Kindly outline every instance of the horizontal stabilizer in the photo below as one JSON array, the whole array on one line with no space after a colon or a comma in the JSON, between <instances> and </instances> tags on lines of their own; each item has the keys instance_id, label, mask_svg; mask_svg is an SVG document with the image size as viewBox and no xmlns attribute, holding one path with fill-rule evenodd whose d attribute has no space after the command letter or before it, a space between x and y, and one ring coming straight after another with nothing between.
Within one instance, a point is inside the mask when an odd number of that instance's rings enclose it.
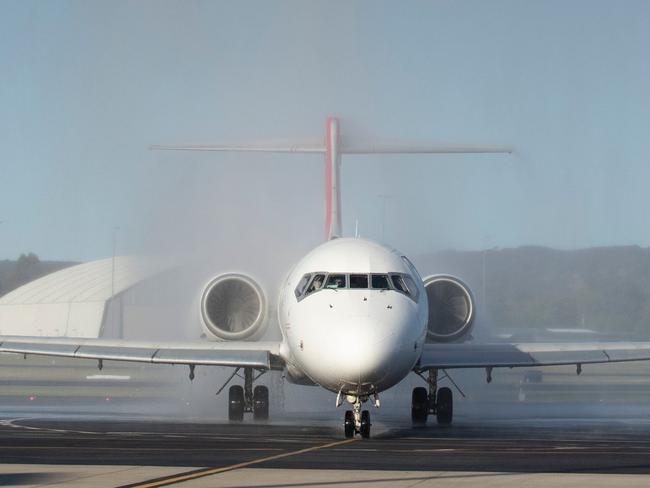
<instances>
[{"instance_id":1,"label":"horizontal stabilizer","mask_svg":"<svg viewBox=\"0 0 650 488\"><path fill-rule=\"evenodd\" d=\"M343 146L341 152L345 154L469 154L500 153L511 154L514 149L504 146L488 146L442 145L438 146L434 145L430 146L410 145L366 145L364 146Z\"/></svg>"},{"instance_id":2,"label":"horizontal stabilizer","mask_svg":"<svg viewBox=\"0 0 650 488\"><path fill-rule=\"evenodd\" d=\"M152 145L149 149L154 150L196 151L244 152L258 152L281 153L325 153L325 147L316 145L289 145L285 146L267 145Z\"/></svg>"},{"instance_id":3,"label":"horizontal stabilizer","mask_svg":"<svg viewBox=\"0 0 650 488\"><path fill-rule=\"evenodd\" d=\"M506 146L476 146L454 145L427 146L415 145L343 145L338 148L340 154L484 154L488 153L511 154L514 150ZM199 151L244 152L295 153L326 153L326 147L317 145L259 145L255 144L229 145L151 145L150 150Z\"/></svg>"}]
</instances>

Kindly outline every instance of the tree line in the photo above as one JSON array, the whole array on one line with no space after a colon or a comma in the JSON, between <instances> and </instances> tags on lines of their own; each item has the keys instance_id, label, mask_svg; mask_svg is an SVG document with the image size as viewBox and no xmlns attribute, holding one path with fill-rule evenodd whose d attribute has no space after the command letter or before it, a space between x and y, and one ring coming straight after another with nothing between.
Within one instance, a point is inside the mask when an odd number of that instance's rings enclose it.
<instances>
[{"instance_id":1,"label":"tree line","mask_svg":"<svg viewBox=\"0 0 650 488\"><path fill-rule=\"evenodd\" d=\"M53 272L70 266L77 263L58 261L41 261L37 255L32 252L20 255L17 260L8 260L0 261L0 296L1 296L31 281Z\"/></svg>"}]
</instances>

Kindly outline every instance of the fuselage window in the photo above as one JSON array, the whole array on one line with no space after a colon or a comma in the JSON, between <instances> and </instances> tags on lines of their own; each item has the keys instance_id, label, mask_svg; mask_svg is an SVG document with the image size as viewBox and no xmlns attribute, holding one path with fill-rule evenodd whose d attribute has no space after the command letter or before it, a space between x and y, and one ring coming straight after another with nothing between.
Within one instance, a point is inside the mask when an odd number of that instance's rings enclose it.
<instances>
[{"instance_id":1,"label":"fuselage window","mask_svg":"<svg viewBox=\"0 0 650 488\"><path fill-rule=\"evenodd\" d=\"M390 289L390 287L388 279L388 275L373 274L371 280L371 284L373 289Z\"/></svg>"},{"instance_id":2,"label":"fuselage window","mask_svg":"<svg viewBox=\"0 0 650 488\"><path fill-rule=\"evenodd\" d=\"M361 289L368 289L368 275L364 274L350 274L350 288Z\"/></svg>"},{"instance_id":3,"label":"fuselage window","mask_svg":"<svg viewBox=\"0 0 650 488\"><path fill-rule=\"evenodd\" d=\"M313 279L307 289L306 293L308 294L312 293L321 289L325 280L325 274L322 274L318 273L320 274L315 274Z\"/></svg>"},{"instance_id":4,"label":"fuselage window","mask_svg":"<svg viewBox=\"0 0 650 488\"><path fill-rule=\"evenodd\" d=\"M295 290L295 294L296 298L300 298L303 294L308 283L311 278L311 274L309 273L303 276L297 286Z\"/></svg>"},{"instance_id":5,"label":"fuselage window","mask_svg":"<svg viewBox=\"0 0 650 488\"><path fill-rule=\"evenodd\" d=\"M346 276L343 274L330 274L327 280L326 288L331 289L346 288Z\"/></svg>"}]
</instances>

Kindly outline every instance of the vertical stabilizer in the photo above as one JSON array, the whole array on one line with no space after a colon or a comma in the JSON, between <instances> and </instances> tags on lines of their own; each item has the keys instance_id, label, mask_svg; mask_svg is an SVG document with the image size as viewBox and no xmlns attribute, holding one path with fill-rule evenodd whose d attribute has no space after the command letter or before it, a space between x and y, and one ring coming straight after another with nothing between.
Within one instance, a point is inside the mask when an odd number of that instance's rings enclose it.
<instances>
[{"instance_id":1,"label":"vertical stabilizer","mask_svg":"<svg viewBox=\"0 0 650 488\"><path fill-rule=\"evenodd\" d=\"M505 146L432 145L406 144L392 144L386 145L370 143L354 144L349 143L344 146L340 145L340 130L338 118L329 117L326 122L326 131L324 145L317 145L294 142L280 145L247 143L241 144L223 144L199 145L193 144L151 146L151 149L164 150L242 152L248 151L259 152L288 153L303 153L307 154L320 153L325 153L325 238L328 240L342 236L341 213L341 190L340 186L341 154L451 154L512 153L512 148Z\"/></svg>"},{"instance_id":2,"label":"vertical stabilizer","mask_svg":"<svg viewBox=\"0 0 650 488\"><path fill-rule=\"evenodd\" d=\"M339 142L339 124L337 119L333 117L328 117L326 124L325 147L325 238L328 240L342 236L341 215L340 174L341 164L341 156Z\"/></svg>"}]
</instances>

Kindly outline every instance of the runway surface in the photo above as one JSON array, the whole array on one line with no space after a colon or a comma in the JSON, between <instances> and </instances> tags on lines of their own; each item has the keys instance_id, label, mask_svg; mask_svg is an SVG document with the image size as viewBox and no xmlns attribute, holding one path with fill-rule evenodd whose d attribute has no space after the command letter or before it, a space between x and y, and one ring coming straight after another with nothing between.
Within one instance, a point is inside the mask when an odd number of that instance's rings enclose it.
<instances>
[{"instance_id":1,"label":"runway surface","mask_svg":"<svg viewBox=\"0 0 650 488\"><path fill-rule=\"evenodd\" d=\"M648 486L650 470L650 422L646 419L633 420L524 419L491 421L461 420L451 427L441 428L434 425L416 429L409 427L407 419L384 420L373 425L373 439L345 441L337 423L307 416L294 422L278 420L272 424L184 423L119 419L25 418L6 416L0 423L0 486L249 486L362 486L366 485L403 486L439 486L443 479L446 486L520 486L523 479L531 486L565 486L569 483L609 486Z\"/></svg>"}]
</instances>

